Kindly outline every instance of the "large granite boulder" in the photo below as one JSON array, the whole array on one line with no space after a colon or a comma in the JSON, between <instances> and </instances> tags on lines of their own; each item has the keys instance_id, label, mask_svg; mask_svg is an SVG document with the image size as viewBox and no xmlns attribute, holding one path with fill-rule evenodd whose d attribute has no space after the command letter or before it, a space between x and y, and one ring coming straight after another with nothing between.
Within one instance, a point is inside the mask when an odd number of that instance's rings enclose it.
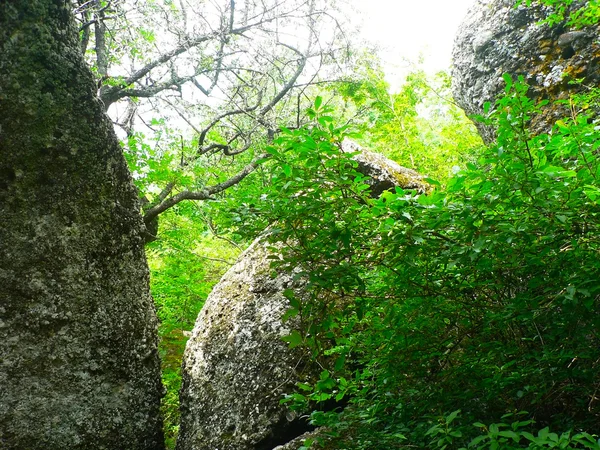
<instances>
[{"instance_id":1,"label":"large granite boulder","mask_svg":"<svg viewBox=\"0 0 600 450\"><path fill-rule=\"evenodd\" d=\"M81 53L78 34L70 1L38 0L0 1L0 450L164 450L159 401L163 392L157 346L157 319L149 288L149 276L142 239L143 227L136 191L111 123L97 100L95 83Z\"/></svg>"},{"instance_id":2,"label":"large granite boulder","mask_svg":"<svg viewBox=\"0 0 600 450\"><path fill-rule=\"evenodd\" d=\"M293 389L296 382L311 370L308 357L297 348L292 350L281 338L289 334L291 324L282 322L282 317L289 306L283 294L285 289L301 290L302 283L294 282L291 276L283 273L273 278L270 267L272 253L263 241L257 240L246 250L213 290L199 316L185 352L183 366L183 384L181 392L181 424L177 446L178 450L271 449L308 430L306 424L294 419L294 415L278 403L285 393Z\"/></svg>"},{"instance_id":3,"label":"large granite boulder","mask_svg":"<svg viewBox=\"0 0 600 450\"><path fill-rule=\"evenodd\" d=\"M459 29L455 41L453 56L453 89L456 102L469 114L482 114L484 102L493 102L504 91L505 83L501 75L508 73L514 76L523 75L530 86L530 95L537 100L548 99L552 100L565 99L587 86L597 86L600 80L599 64L600 60L600 25L577 30L569 29L563 22L554 26L539 23L549 15L549 8L533 4L530 8L523 6L515 8L515 0L476 0ZM548 132L556 120L569 112L563 106L552 103L531 123L535 132ZM494 130L477 123L480 132L486 143L494 140ZM583 85L570 84L574 79L584 79ZM575 1L570 9L580 6L581 1Z\"/></svg>"},{"instance_id":4,"label":"large granite boulder","mask_svg":"<svg viewBox=\"0 0 600 450\"><path fill-rule=\"evenodd\" d=\"M315 381L322 369L311 362L310 357L297 348L291 350L281 338L289 334L296 322L282 322L282 317L289 308L289 302L283 292L287 289L293 290L296 297L302 298L304 283L301 279L294 279L294 274L278 273L274 276L271 267L272 259L279 257L259 238L243 254L212 291L198 317L192 336L188 342L183 360L183 384L181 392L181 422L177 450L271 450L281 445L286 449L299 448L304 440L297 437L310 430L310 426L279 402L285 394L294 391L297 381ZM371 178L372 193L376 195L395 186L423 191L427 190L427 185L418 174L378 155L363 150L355 157L361 167ZM354 152L361 148L355 144L346 142L344 151Z\"/></svg>"}]
</instances>

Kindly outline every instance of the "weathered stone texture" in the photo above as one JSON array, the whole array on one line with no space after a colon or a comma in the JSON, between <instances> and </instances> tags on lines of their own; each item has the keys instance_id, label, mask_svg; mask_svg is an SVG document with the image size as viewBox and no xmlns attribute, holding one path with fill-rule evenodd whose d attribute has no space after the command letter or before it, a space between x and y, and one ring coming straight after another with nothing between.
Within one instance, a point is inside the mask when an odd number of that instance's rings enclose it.
<instances>
[{"instance_id":1,"label":"weathered stone texture","mask_svg":"<svg viewBox=\"0 0 600 450\"><path fill-rule=\"evenodd\" d=\"M183 366L183 384L181 392L181 425L177 445L178 450L214 450L269 449L286 442L286 434L291 433L290 439L302 433L303 424L296 422L286 407L278 404L284 394L292 391L297 381L302 379L308 360L299 350L290 350L281 338L290 332L290 323L283 324L281 318L290 305L282 293L286 289L301 289L301 285L295 285L290 275L284 273L272 279L270 265L272 254L263 241L257 240L246 250L213 290L199 315L192 335L186 347Z\"/></svg>"},{"instance_id":2,"label":"weathered stone texture","mask_svg":"<svg viewBox=\"0 0 600 450\"><path fill-rule=\"evenodd\" d=\"M4 450L109 450L159 450L164 448L159 407L162 391L156 332L157 322L148 284L148 274L141 235L142 226L136 194L112 126L96 99L92 77L82 58L71 14L71 3L66 0L16 0L0 3L0 448Z\"/></svg>"},{"instance_id":3,"label":"weathered stone texture","mask_svg":"<svg viewBox=\"0 0 600 450\"><path fill-rule=\"evenodd\" d=\"M534 5L530 8L522 7L514 8L515 0L477 0L460 27L456 36L453 55L453 88L455 100L469 114L482 114L484 102L493 102L504 91L505 83L501 75L508 73L514 76L523 75L530 86L530 96L537 100L548 99L552 100L565 99L582 89L582 85L575 85L568 83L576 79L584 78L584 85L597 86L600 81L599 63L600 59L600 25L580 30L570 30L563 24L554 25L538 24L550 14L548 8ZM565 108L552 103L532 123L534 132L548 132L557 118L564 117L568 112ZM477 124L484 140L490 143L494 138L494 129ZM572 7L579 5L581 1L576 1Z\"/></svg>"},{"instance_id":4,"label":"weathered stone texture","mask_svg":"<svg viewBox=\"0 0 600 450\"><path fill-rule=\"evenodd\" d=\"M415 171L404 167L380 154L365 149L355 142L345 138L342 144L342 150L349 153L360 152L352 158L358 163L357 171L370 178L366 181L371 186L370 192L373 197L377 197L387 190L391 190L398 186L408 190L415 190L420 193L424 193L430 190L430 186L424 180L422 175Z\"/></svg>"},{"instance_id":5,"label":"weathered stone texture","mask_svg":"<svg viewBox=\"0 0 600 450\"><path fill-rule=\"evenodd\" d=\"M318 440L316 439L326 440L322 428L318 428L318 429L307 432L290 441L285 444L273 448L273 450L297 450L304 446L304 442L308 440L314 442ZM320 447L315 447L315 443L312 448L318 448Z\"/></svg>"}]
</instances>

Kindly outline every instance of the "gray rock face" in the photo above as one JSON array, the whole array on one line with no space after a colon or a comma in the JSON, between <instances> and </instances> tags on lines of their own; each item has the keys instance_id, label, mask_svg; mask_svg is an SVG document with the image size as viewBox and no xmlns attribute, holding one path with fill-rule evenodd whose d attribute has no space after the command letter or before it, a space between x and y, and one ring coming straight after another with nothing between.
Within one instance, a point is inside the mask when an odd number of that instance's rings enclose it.
<instances>
[{"instance_id":1,"label":"gray rock face","mask_svg":"<svg viewBox=\"0 0 600 450\"><path fill-rule=\"evenodd\" d=\"M342 142L342 150L349 153L360 152L352 158L358 163L357 171L370 178L367 183L371 186L370 192L373 197L377 197L386 190L390 190L397 186L423 193L429 191L430 187L423 179L423 176L413 170L404 167L378 153L372 152L363 148L353 141L347 139Z\"/></svg>"},{"instance_id":2,"label":"gray rock face","mask_svg":"<svg viewBox=\"0 0 600 450\"><path fill-rule=\"evenodd\" d=\"M181 422L177 450L271 450L275 447L289 449L300 448L303 439L297 438L308 430L305 423L297 419L286 407L279 404L284 395L294 391L296 382L316 379L322 369L312 364L309 357L296 348L292 350L281 340L296 324L292 322L282 323L282 317L289 307L289 302L283 294L285 289L292 289L298 299L303 297L303 284L284 272L272 277L270 262L274 256L259 238L246 250L213 290L199 315L184 355L181 400ZM427 190L427 185L418 174L374 153L362 150L356 157L360 167L368 169L367 175L372 176L372 194L379 195L383 190L398 186L409 189ZM344 142L345 150L354 152L360 148L356 144Z\"/></svg>"},{"instance_id":3,"label":"gray rock face","mask_svg":"<svg viewBox=\"0 0 600 450\"><path fill-rule=\"evenodd\" d=\"M181 392L181 423L177 446L178 450L200 450L269 449L286 442L286 435L294 437L306 430L292 420L293 416L284 406L278 405L284 393L291 391L307 370L308 358L298 351L290 350L281 338L290 332L290 324L283 324L281 319L288 307L288 300L282 295L285 289L301 289L287 273L271 278L270 261L272 254L258 239L241 255L238 261L225 275L209 296L197 320L195 328L186 348L183 365L183 384Z\"/></svg>"},{"instance_id":4,"label":"gray rock face","mask_svg":"<svg viewBox=\"0 0 600 450\"><path fill-rule=\"evenodd\" d=\"M515 0L477 0L460 27L456 36L453 55L453 88L455 100L469 114L482 114L484 102L493 102L504 90L505 84L501 74L508 73L514 76L523 75L530 86L530 94L535 100L548 99L553 100L564 99L581 88L568 83L575 79L584 78L584 84L596 86L600 80L600 44L599 39L600 27L591 27L581 30L568 30L563 23L553 26L537 24L549 15L548 9L540 6L514 8ZM565 109L555 104L544 109L544 114L532 123L534 132L547 132L557 118L565 116ZM484 140L490 142L494 137L494 130L477 125ZM572 7L582 3L576 1Z\"/></svg>"},{"instance_id":5,"label":"gray rock face","mask_svg":"<svg viewBox=\"0 0 600 450\"><path fill-rule=\"evenodd\" d=\"M17 0L0 3L0 449L7 450L163 450L164 446L159 408L162 391L156 332L157 322L148 283L148 273L141 236L142 226L136 194L111 124L97 101L92 77L80 53L77 30L73 22L70 2L49 0Z\"/></svg>"},{"instance_id":6,"label":"gray rock face","mask_svg":"<svg viewBox=\"0 0 600 450\"><path fill-rule=\"evenodd\" d=\"M277 446L272 450L297 450L303 446L306 440L311 440L315 441L319 438L324 439L322 431L323 429L320 428L315 430L307 432L303 434L283 445Z\"/></svg>"}]
</instances>

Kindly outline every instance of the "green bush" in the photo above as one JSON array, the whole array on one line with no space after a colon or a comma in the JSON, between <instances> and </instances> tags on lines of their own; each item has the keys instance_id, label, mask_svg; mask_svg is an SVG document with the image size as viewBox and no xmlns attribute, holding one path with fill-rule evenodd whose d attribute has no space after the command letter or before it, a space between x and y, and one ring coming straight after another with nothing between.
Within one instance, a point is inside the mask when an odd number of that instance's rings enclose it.
<instances>
[{"instance_id":1,"label":"green bush","mask_svg":"<svg viewBox=\"0 0 600 450\"><path fill-rule=\"evenodd\" d=\"M598 430L600 406L597 396L600 383L600 283L599 232L600 194L599 133L593 119L583 116L558 121L551 135L530 135L527 125L543 104L535 105L527 96L527 85L507 78L506 94L486 120L498 126L498 138L475 165L471 163L449 181L446 189L422 195L397 189L372 200L365 179L339 145L347 130L334 127L331 113L317 101L312 111L314 126L284 133L269 150L273 156L270 183L253 214L276 225L272 237L289 243L283 265L303 267L312 297L307 302L292 298L289 316L298 316L302 325L287 340L293 345L306 345L327 370L327 381L305 386L292 398L300 409L315 401L350 399L350 405L342 414L313 414L315 424L326 424L340 439L341 448L431 448L433 436L445 448L467 447L470 442L495 448L508 448L513 435L530 442L524 448L595 448L583 430ZM451 432L434 424L437 419L460 407L464 423L491 423L482 439L472 425ZM502 428L500 420L507 412L529 410L530 432ZM545 428L577 431L555 435Z\"/></svg>"}]
</instances>

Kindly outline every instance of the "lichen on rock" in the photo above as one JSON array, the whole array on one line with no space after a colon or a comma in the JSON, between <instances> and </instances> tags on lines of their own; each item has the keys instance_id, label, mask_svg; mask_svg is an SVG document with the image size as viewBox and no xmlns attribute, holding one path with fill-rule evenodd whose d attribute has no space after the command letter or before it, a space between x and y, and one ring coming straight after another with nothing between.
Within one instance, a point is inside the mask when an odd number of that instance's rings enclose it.
<instances>
[{"instance_id":1,"label":"lichen on rock","mask_svg":"<svg viewBox=\"0 0 600 450\"><path fill-rule=\"evenodd\" d=\"M8 450L162 450L164 446L159 408L162 391L157 343L157 321L149 287L149 277L141 235L143 228L136 192L111 123L97 100L93 78L82 57L69 1L15 0L0 3L0 428L0 448Z\"/></svg>"},{"instance_id":2,"label":"lichen on rock","mask_svg":"<svg viewBox=\"0 0 600 450\"><path fill-rule=\"evenodd\" d=\"M324 428L318 428L318 429L307 432L290 441L285 444L273 448L273 450L297 450L302 447L306 441L313 442L317 441L319 439L323 441L327 439L325 433Z\"/></svg>"},{"instance_id":3,"label":"lichen on rock","mask_svg":"<svg viewBox=\"0 0 600 450\"><path fill-rule=\"evenodd\" d=\"M303 283L293 280L292 274L280 273L275 277L271 277L270 262L274 254L262 240L257 240L241 255L237 262L225 275L209 296L200 314L184 355L183 374L183 385L181 393L181 426L177 446L178 450L199 450L270 449L307 430L306 424L290 419L294 416L279 403L285 393L290 392L307 368L308 357L298 349L292 350L280 339L290 333L291 324L282 322L281 318L289 307L288 300L283 294L285 289L301 290Z\"/></svg>"},{"instance_id":4,"label":"lichen on rock","mask_svg":"<svg viewBox=\"0 0 600 450\"><path fill-rule=\"evenodd\" d=\"M493 103L504 91L505 83L501 75L507 73L514 77L522 75L530 87L529 95L536 100L554 100L567 99L571 94L582 91L585 85L597 86L600 81L599 65L600 61L600 25L577 30L569 30L564 22L551 26L542 22L550 13L549 8L535 3L530 7L521 6L515 7L515 0L477 0L458 30L454 45L452 78L455 101L470 115L481 115L486 102ZM534 133L548 132L557 119L565 116L569 111L552 101L539 117L534 118L531 125ZM495 135L494 129L476 123L485 142L491 142ZM577 8L583 2L575 1L569 8ZM583 84L572 84L575 79L583 79Z\"/></svg>"},{"instance_id":5,"label":"lichen on rock","mask_svg":"<svg viewBox=\"0 0 600 450\"><path fill-rule=\"evenodd\" d=\"M432 188L424 179L422 175L413 170L406 168L378 153L367 150L352 140L346 139L342 142L342 151L349 153L357 153L353 158L358 164L357 171L370 178L366 180L370 187L370 193L372 197L377 197L387 190L392 190L397 186L407 190L414 190L420 193L426 193Z\"/></svg>"}]
</instances>

